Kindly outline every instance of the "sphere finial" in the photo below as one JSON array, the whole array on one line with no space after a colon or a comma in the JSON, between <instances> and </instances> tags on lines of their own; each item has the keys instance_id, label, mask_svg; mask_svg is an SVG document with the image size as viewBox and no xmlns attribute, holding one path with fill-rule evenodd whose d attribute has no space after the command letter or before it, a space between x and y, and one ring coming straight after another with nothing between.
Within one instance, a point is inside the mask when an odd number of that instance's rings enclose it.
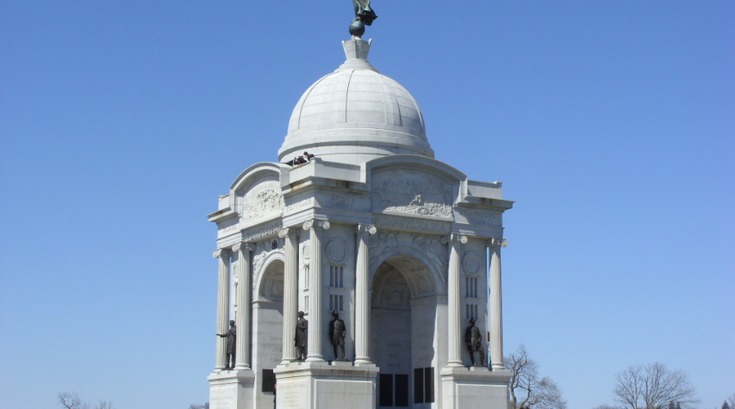
<instances>
[{"instance_id":1,"label":"sphere finial","mask_svg":"<svg viewBox=\"0 0 735 409\"><path fill-rule=\"evenodd\" d=\"M355 17L349 28L349 31L352 36L359 38L365 33L365 26L370 26L374 20L378 17L370 7L371 0L353 0L353 2Z\"/></svg>"}]
</instances>

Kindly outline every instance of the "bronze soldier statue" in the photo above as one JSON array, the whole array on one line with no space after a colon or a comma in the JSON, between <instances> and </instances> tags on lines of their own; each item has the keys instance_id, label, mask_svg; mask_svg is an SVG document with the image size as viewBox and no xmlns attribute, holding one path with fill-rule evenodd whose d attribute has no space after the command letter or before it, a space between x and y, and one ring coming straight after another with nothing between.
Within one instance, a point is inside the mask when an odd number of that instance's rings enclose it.
<instances>
[{"instance_id":1,"label":"bronze soldier statue","mask_svg":"<svg viewBox=\"0 0 735 409\"><path fill-rule=\"evenodd\" d=\"M307 356L308 328L308 321L304 317L304 312L299 310L298 314L298 320L296 326L295 338L294 339L297 350L297 360L305 360Z\"/></svg>"},{"instance_id":2,"label":"bronze soldier statue","mask_svg":"<svg viewBox=\"0 0 735 409\"><path fill-rule=\"evenodd\" d=\"M330 321L329 328L329 338L334 350L335 360L340 361L346 361L345 354L345 344L346 328L343 320L339 319L339 314L336 309L332 314L334 319ZM341 351L341 355L338 356L338 345Z\"/></svg>"},{"instance_id":3,"label":"bronze soldier statue","mask_svg":"<svg viewBox=\"0 0 735 409\"><path fill-rule=\"evenodd\" d=\"M471 361L473 366L484 366L485 357L484 356L484 349L482 340L482 336L480 330L475 325L476 321L474 317L470 319L470 327L468 327L465 333L465 342L467 346ZM477 351L479 355L479 363L475 363L474 354Z\"/></svg>"},{"instance_id":4,"label":"bronze soldier statue","mask_svg":"<svg viewBox=\"0 0 735 409\"><path fill-rule=\"evenodd\" d=\"M227 351L226 349L227 357L226 364L224 369L234 369L235 365L236 351L236 326L234 320L229 320L230 328L227 334L216 334L220 337L227 338Z\"/></svg>"}]
</instances>

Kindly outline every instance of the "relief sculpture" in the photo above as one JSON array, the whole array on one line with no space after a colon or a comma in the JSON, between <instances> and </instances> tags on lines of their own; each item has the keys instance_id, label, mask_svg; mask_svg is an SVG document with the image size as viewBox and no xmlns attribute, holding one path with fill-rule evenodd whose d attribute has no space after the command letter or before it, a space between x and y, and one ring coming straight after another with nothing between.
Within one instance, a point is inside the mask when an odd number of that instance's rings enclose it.
<instances>
[{"instance_id":1,"label":"relief sculpture","mask_svg":"<svg viewBox=\"0 0 735 409\"><path fill-rule=\"evenodd\" d=\"M378 231L378 233L370 236L369 243L369 263L372 264L374 260L378 258L385 250L392 248L398 247L397 233Z\"/></svg>"},{"instance_id":2,"label":"relief sculpture","mask_svg":"<svg viewBox=\"0 0 735 409\"><path fill-rule=\"evenodd\" d=\"M377 173L373 178L373 208L378 211L384 211L388 213L398 213L447 218L452 217L453 189L452 184L439 177L414 171L394 171Z\"/></svg>"},{"instance_id":3,"label":"relief sculpture","mask_svg":"<svg viewBox=\"0 0 735 409\"><path fill-rule=\"evenodd\" d=\"M426 256L433 263L437 266L442 273L442 277L446 282L446 278L443 273L447 271L448 263L447 248L438 238L429 236L414 236L412 243L412 247L418 250Z\"/></svg>"},{"instance_id":4,"label":"relief sculpture","mask_svg":"<svg viewBox=\"0 0 735 409\"><path fill-rule=\"evenodd\" d=\"M278 186L272 186L273 183L264 183L255 187L246 193L243 199L242 216L242 221L247 221L259 219L269 215L280 215L284 207L284 200L279 190L277 190Z\"/></svg>"}]
</instances>

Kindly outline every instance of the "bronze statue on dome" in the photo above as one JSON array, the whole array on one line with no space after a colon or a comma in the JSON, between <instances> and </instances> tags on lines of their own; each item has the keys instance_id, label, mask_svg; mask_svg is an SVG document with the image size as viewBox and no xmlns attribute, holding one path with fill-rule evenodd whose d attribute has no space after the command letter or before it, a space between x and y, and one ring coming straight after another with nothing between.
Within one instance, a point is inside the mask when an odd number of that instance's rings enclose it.
<instances>
[{"instance_id":1,"label":"bronze statue on dome","mask_svg":"<svg viewBox=\"0 0 735 409\"><path fill-rule=\"evenodd\" d=\"M370 26L374 20L378 17L370 7L371 0L353 0L355 17L349 28L350 34L355 37L360 38L364 34L366 25Z\"/></svg>"}]
</instances>

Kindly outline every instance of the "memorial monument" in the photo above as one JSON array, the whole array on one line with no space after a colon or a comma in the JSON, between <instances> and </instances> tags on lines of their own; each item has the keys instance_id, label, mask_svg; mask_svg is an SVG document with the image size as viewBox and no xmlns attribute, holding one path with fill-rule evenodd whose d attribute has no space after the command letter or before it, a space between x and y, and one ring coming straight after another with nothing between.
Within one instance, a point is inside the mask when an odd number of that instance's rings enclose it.
<instances>
[{"instance_id":1,"label":"memorial monument","mask_svg":"<svg viewBox=\"0 0 735 409\"><path fill-rule=\"evenodd\" d=\"M406 88L378 71L367 61L372 42L359 38L376 17L367 0L354 1L356 16L349 28L353 38L342 42L347 61L308 88L294 108L277 162L259 162L245 169L219 199L218 209L207 217L217 225L218 295L215 367L209 377L211 409L273 409L276 384L278 409L473 408L507 409L510 372L504 368L500 252L504 245L502 215L513 203L502 198L502 183L470 181L460 170L434 159L419 106ZM238 335L226 336L231 318Z\"/></svg>"}]
</instances>

